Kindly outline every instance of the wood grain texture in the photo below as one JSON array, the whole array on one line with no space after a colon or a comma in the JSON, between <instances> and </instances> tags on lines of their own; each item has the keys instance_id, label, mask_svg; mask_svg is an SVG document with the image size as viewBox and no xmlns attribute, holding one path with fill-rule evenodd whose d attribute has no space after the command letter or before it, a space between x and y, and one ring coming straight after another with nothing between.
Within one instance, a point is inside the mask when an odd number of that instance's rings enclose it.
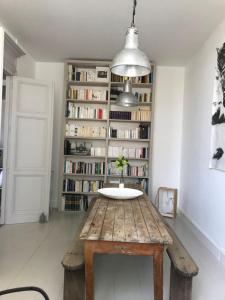
<instances>
[{"instance_id":1,"label":"wood grain texture","mask_svg":"<svg viewBox=\"0 0 225 300\"><path fill-rule=\"evenodd\" d=\"M121 242L153 243L171 244L172 240L163 221L160 217L158 212L148 198L144 195L132 200L115 200L99 196L96 201L91 210L80 235L80 239L91 240L97 240Z\"/></svg>"},{"instance_id":2,"label":"wood grain texture","mask_svg":"<svg viewBox=\"0 0 225 300\"><path fill-rule=\"evenodd\" d=\"M167 249L167 252L171 260L171 262L175 270L179 273L184 277L192 277L198 274L199 269L198 268L198 267L184 246L173 231L167 223L167 229L170 233L173 239L173 245L169 245Z\"/></svg>"}]
</instances>

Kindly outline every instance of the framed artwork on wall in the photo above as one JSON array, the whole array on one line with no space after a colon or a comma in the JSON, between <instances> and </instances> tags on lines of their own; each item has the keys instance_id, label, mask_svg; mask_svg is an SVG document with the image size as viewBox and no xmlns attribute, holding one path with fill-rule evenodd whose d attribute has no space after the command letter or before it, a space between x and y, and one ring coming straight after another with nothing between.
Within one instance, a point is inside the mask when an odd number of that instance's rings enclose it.
<instances>
[{"instance_id":1,"label":"framed artwork on wall","mask_svg":"<svg viewBox=\"0 0 225 300\"><path fill-rule=\"evenodd\" d=\"M214 83L214 87L212 105L212 118L211 123L212 127L211 134L211 155L210 160L209 167L212 168L225 171L225 42L221 48L217 48L217 61L215 78Z\"/></svg>"},{"instance_id":2,"label":"framed artwork on wall","mask_svg":"<svg viewBox=\"0 0 225 300\"><path fill-rule=\"evenodd\" d=\"M175 218L176 218L177 206L177 189L165 187L161 187L159 188L158 189L156 199L156 205L161 215L166 217Z\"/></svg>"}]
</instances>

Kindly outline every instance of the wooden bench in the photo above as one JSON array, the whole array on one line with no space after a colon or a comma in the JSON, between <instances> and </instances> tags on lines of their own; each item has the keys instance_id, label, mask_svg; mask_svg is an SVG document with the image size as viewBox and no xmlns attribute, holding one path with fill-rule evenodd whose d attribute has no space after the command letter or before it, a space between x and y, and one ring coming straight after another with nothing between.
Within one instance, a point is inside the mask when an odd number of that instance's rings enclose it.
<instances>
[{"instance_id":1,"label":"wooden bench","mask_svg":"<svg viewBox=\"0 0 225 300\"><path fill-rule=\"evenodd\" d=\"M197 275L199 270L198 267L182 243L168 224L166 224L169 232L173 240L173 244L168 246L167 250L166 250L171 261L170 280L170 300L191 300L192 296L192 281L193 277Z\"/></svg>"},{"instance_id":2,"label":"wooden bench","mask_svg":"<svg viewBox=\"0 0 225 300\"><path fill-rule=\"evenodd\" d=\"M88 211L84 213L84 217L80 225L70 248L65 254L61 264L64 268L64 285L63 300L85 300L85 275L84 252L84 241L80 239L80 232L83 226L86 221L88 214L95 202L97 198L93 198L89 207Z\"/></svg>"},{"instance_id":3,"label":"wooden bench","mask_svg":"<svg viewBox=\"0 0 225 300\"><path fill-rule=\"evenodd\" d=\"M171 261L170 282L170 300L191 300L192 290L192 278L198 274L198 267L174 232L168 224L167 225L168 231L173 239L173 244L168 246L167 250L166 250ZM87 218L88 214L87 211L80 226L76 236L71 247L64 256L62 263L64 270L64 300L85 300L85 276L84 253L84 241L79 239L80 232ZM90 206L88 211L89 211L94 204L97 199L93 199Z\"/></svg>"}]
</instances>

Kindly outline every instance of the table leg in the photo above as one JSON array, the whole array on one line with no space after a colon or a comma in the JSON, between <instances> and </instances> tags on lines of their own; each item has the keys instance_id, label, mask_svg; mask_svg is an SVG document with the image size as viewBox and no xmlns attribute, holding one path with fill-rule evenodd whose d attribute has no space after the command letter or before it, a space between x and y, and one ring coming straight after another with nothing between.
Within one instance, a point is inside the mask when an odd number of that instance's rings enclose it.
<instances>
[{"instance_id":1,"label":"table leg","mask_svg":"<svg viewBox=\"0 0 225 300\"><path fill-rule=\"evenodd\" d=\"M86 300L93 300L94 298L94 281L93 270L94 254L92 245L87 240L85 243L85 250L84 248L85 256L85 275L86 293Z\"/></svg>"},{"instance_id":2,"label":"table leg","mask_svg":"<svg viewBox=\"0 0 225 300\"><path fill-rule=\"evenodd\" d=\"M158 251L160 252L155 253L153 257L154 271L154 300L163 300L163 251Z\"/></svg>"}]
</instances>

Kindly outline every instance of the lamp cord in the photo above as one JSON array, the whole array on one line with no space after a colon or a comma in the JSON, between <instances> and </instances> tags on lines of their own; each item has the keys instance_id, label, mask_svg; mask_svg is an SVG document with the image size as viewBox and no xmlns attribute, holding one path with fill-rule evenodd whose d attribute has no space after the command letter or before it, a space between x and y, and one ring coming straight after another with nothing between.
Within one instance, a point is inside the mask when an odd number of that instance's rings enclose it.
<instances>
[{"instance_id":1,"label":"lamp cord","mask_svg":"<svg viewBox=\"0 0 225 300\"><path fill-rule=\"evenodd\" d=\"M134 0L133 5L133 13L132 18L131 27L135 27L134 18L135 18L136 10L137 0Z\"/></svg>"}]
</instances>

